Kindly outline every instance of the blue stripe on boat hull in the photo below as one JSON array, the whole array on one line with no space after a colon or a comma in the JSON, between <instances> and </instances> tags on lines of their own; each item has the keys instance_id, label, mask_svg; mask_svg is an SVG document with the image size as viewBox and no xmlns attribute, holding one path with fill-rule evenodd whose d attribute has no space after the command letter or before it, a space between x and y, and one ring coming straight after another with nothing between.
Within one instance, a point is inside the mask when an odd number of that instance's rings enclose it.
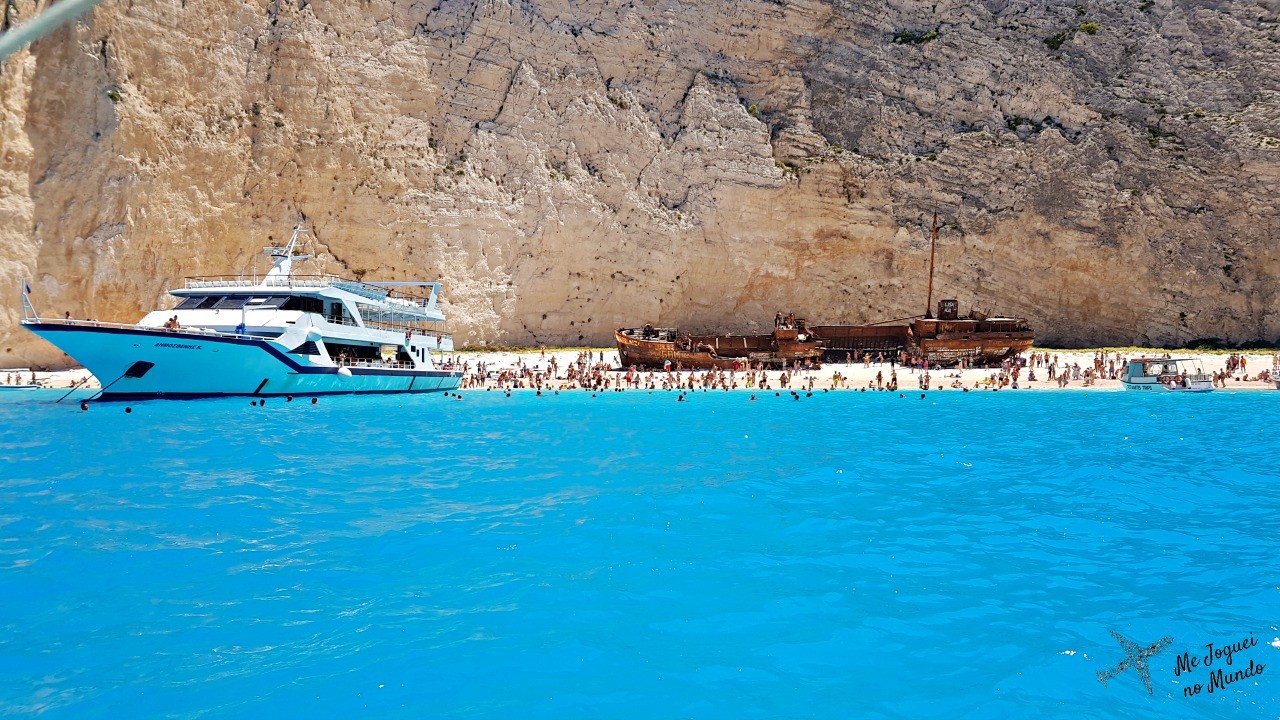
<instances>
[{"instance_id":1,"label":"blue stripe on boat hull","mask_svg":"<svg viewBox=\"0 0 1280 720\"><path fill-rule=\"evenodd\" d=\"M310 364L305 357L293 357L269 340L213 336L187 332L170 333L126 328L101 328L53 323L32 323L23 326L59 347L90 370L104 386L112 399L176 398L231 396L306 396L323 394L416 393L456 390L462 375L456 371L353 367L348 375L340 374L335 366ZM154 364L142 377L121 377L138 360Z\"/></svg>"},{"instance_id":2,"label":"blue stripe on boat hull","mask_svg":"<svg viewBox=\"0 0 1280 720\"><path fill-rule=\"evenodd\" d=\"M138 401L172 399L189 400L243 397L254 399L259 398L282 398L290 396L300 403L311 397L367 394L374 395L427 394L451 391L446 389L414 389L411 390L361 391L330 391L299 393L260 393L256 395L248 393L125 393L107 392L96 398L95 402L106 401Z\"/></svg>"}]
</instances>

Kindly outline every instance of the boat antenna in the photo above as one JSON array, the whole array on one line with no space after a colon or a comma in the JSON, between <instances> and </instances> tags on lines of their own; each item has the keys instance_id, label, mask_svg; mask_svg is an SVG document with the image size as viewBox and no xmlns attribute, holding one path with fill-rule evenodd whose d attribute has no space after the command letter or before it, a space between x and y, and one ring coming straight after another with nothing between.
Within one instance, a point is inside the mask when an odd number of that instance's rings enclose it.
<instances>
[{"instance_id":1,"label":"boat antenna","mask_svg":"<svg viewBox=\"0 0 1280 720\"><path fill-rule=\"evenodd\" d=\"M934 210L932 225L932 234L930 258L928 287L927 296L925 318L932 319L932 292L934 272L936 245L938 234L937 214Z\"/></svg>"},{"instance_id":2,"label":"boat antenna","mask_svg":"<svg viewBox=\"0 0 1280 720\"><path fill-rule=\"evenodd\" d=\"M311 255L295 255L294 252L298 245L298 240L300 233L308 232L301 227L296 225L288 242L284 247L272 246L263 249L273 258L273 267L267 273L263 280L282 277L287 278L290 274L293 260L309 259Z\"/></svg>"}]
</instances>

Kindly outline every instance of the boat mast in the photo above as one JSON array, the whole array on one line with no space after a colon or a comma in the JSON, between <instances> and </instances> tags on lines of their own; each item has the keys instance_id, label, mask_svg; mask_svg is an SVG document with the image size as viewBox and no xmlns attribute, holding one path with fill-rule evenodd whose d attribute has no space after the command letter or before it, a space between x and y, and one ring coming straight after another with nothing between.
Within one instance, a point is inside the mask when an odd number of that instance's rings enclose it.
<instances>
[{"instance_id":1,"label":"boat mast","mask_svg":"<svg viewBox=\"0 0 1280 720\"><path fill-rule=\"evenodd\" d=\"M269 269L263 279L263 285L268 284L268 280L279 278L288 278L291 273L292 262L296 260L309 259L311 255L295 255L294 252L298 244L298 237L304 230L296 225L288 242L283 248L274 246L263 248L274 260L273 267Z\"/></svg>"},{"instance_id":2,"label":"boat mast","mask_svg":"<svg viewBox=\"0 0 1280 720\"><path fill-rule=\"evenodd\" d=\"M937 216L936 211L933 214L931 247L929 271L928 290L927 296L925 318L932 318L932 288L933 284L935 255L938 232Z\"/></svg>"}]
</instances>

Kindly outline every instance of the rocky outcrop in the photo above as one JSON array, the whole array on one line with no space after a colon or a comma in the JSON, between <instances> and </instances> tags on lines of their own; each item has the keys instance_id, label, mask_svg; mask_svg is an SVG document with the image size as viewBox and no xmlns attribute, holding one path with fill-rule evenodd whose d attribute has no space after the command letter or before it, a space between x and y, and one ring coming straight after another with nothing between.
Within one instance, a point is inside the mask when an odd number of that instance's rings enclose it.
<instances>
[{"instance_id":1,"label":"rocky outcrop","mask_svg":"<svg viewBox=\"0 0 1280 720\"><path fill-rule=\"evenodd\" d=\"M461 344L608 343L613 327L644 323L739 330L767 325L779 308L830 324L902 317L923 311L930 215L942 218L937 288L969 307L1027 315L1046 342L1065 344L1177 343L1208 336L1240 341L1280 339L1277 299L1280 163L1280 28L1276 2L1128 0L1119 3L770 1L727 3L392 2L188 0L181 4L112 0L6 62L0 75L0 288L30 277L44 313L131 322L184 276L266 268L259 249L300 221L312 228L313 269L386 279L442 278L448 312ZM0 346L8 365L57 364L62 356L17 328L16 299L0 310ZM11 0L9 23L32 16L36 2Z\"/></svg>"}]
</instances>

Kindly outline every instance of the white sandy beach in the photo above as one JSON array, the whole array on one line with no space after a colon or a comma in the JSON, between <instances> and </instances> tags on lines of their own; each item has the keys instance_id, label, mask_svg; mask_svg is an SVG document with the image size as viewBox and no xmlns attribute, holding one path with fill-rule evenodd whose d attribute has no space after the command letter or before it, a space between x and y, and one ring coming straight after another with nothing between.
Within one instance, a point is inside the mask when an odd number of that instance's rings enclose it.
<instances>
[{"instance_id":1,"label":"white sandy beach","mask_svg":"<svg viewBox=\"0 0 1280 720\"><path fill-rule=\"evenodd\" d=\"M78 385L88 388L98 388L99 384L89 371L82 367L56 371L34 371L36 382L44 388L65 389ZM34 372L24 368L20 372L12 369L0 368L0 385L7 384L27 384ZM20 380L20 382L11 381L11 375Z\"/></svg>"},{"instance_id":2,"label":"white sandy beach","mask_svg":"<svg viewBox=\"0 0 1280 720\"><path fill-rule=\"evenodd\" d=\"M458 361L466 364L473 371L481 361L492 371L516 369L520 363L537 371L546 368L552 357L556 359L560 377L564 378L564 370L584 352L591 352L593 362L599 362L602 352L604 360L615 371L615 379L621 375L616 347L583 349L529 350L493 352L464 352L456 354ZM888 363L878 364L874 361L868 366L862 363L844 364L828 364L800 376L807 387L809 377L813 377L815 389L830 389L836 373L847 380L843 385L851 389L874 387L878 372L887 382L891 371ZM1237 371L1227 383L1227 390L1276 390L1273 382L1250 379L1273 367L1273 355L1269 353L1245 352L1245 372ZM1049 389L1114 391L1122 389L1119 380L1099 379L1087 386L1083 380L1073 380L1063 388L1049 379L1043 368L1037 368L1035 381L1029 381L1025 368L1019 380L1019 388L1043 390ZM957 382L967 388L983 387L982 382L998 371L978 369L961 370L946 369L931 371L933 390L949 390ZM1225 370L1229 354L1221 353L1154 350L1137 351L1130 349L1118 352L1125 358L1141 355L1159 356L1167 352L1173 357L1195 359L1208 373ZM88 379L87 388L99 388L99 384L84 367L60 371L35 373L37 383L48 388L69 388ZM1082 368L1091 367L1097 352L1105 352L1108 359L1116 358L1116 351L1034 349L1035 354L1045 352L1057 357L1058 367L1079 364ZM916 369L897 367L899 390L918 390L919 380ZM0 384L7 383L14 371L0 368ZM21 381L29 381L31 371L23 371ZM779 371L770 371L770 378L777 378ZM497 387L492 380L488 387Z\"/></svg>"},{"instance_id":3,"label":"white sandy beach","mask_svg":"<svg viewBox=\"0 0 1280 720\"><path fill-rule=\"evenodd\" d=\"M592 352L592 362L599 362L602 354L605 362L620 376L616 347L586 349L524 350L519 351L458 353L456 358L473 372L478 362L486 363L486 370L497 371L513 369L520 363L537 371L545 370L552 357L556 359L560 378L564 378L564 370L584 352ZM1082 368L1092 367L1096 353L1105 353L1106 358L1115 359L1117 352L1125 358L1144 356L1158 357L1168 353L1175 358L1188 358L1199 362L1206 374L1225 370L1229 353L1145 349L1141 350L1056 350L1035 348L1033 353L1048 353L1051 359L1056 357L1058 369L1077 364ZM872 361L870 365L861 364L829 363L816 370L801 374L800 379L807 385L809 377L813 377L815 389L831 389L833 378L837 373L846 380L841 385L854 390L875 386L877 373L887 382L892 372L888 362L881 364ZM1227 389L1276 390L1273 382L1254 379L1262 372L1272 370L1274 357L1271 353L1245 352L1239 354L1245 358L1245 372L1237 371L1227 382ZM1035 381L1029 381L1025 367L1018 382L1019 389L1119 391L1123 389L1119 380L1099 379L1087 384L1082 380L1073 380L1063 387L1048 379L1048 374L1043 367L1035 369ZM983 387L983 381L999 371L988 369L944 369L931 371L932 390L951 390L956 382L966 388ZM918 370L897 367L899 390L919 389ZM777 378L780 372L770 370L770 378ZM496 387L496 383L489 381L488 387Z\"/></svg>"}]
</instances>

